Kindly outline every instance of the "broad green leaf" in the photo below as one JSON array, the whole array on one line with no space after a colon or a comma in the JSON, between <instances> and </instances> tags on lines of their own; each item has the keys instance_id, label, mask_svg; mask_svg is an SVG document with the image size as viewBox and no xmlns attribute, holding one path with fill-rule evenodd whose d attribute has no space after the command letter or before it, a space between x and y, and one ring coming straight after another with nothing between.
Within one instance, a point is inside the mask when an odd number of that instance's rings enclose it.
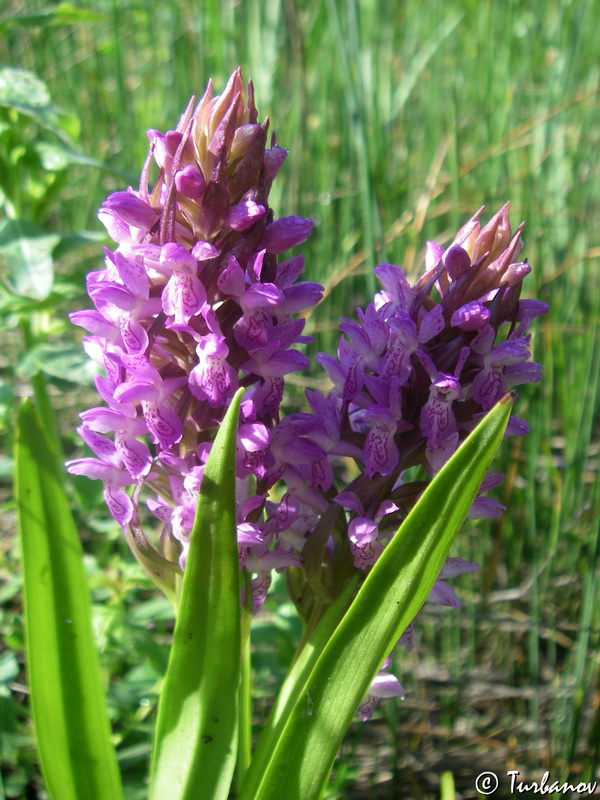
<instances>
[{"instance_id":1,"label":"broad green leaf","mask_svg":"<svg viewBox=\"0 0 600 800\"><path fill-rule=\"evenodd\" d=\"M82 350L81 347L62 346L57 344L46 342L29 349L17 366L17 374L24 376L31 376L41 372L48 376L69 382L73 384L92 385L94 377L97 373L97 367Z\"/></svg>"},{"instance_id":2,"label":"broad green leaf","mask_svg":"<svg viewBox=\"0 0 600 800\"><path fill-rule=\"evenodd\" d=\"M485 417L429 485L365 580L347 612L327 642L307 678L305 669L299 677L301 685L288 692L287 702L276 706L278 720L268 728L270 735L260 741L239 800L315 800L321 796L343 737L361 701L386 657L425 601L446 558L451 545L466 516L505 430L512 403L507 395ZM315 641L323 637L317 626Z\"/></svg>"},{"instance_id":3,"label":"broad green leaf","mask_svg":"<svg viewBox=\"0 0 600 800\"><path fill-rule=\"evenodd\" d=\"M49 90L45 82L39 78L32 72L20 68L5 66L0 69L0 105L22 110L31 110L49 107L51 103L51 98Z\"/></svg>"},{"instance_id":4,"label":"broad green leaf","mask_svg":"<svg viewBox=\"0 0 600 800\"><path fill-rule=\"evenodd\" d=\"M11 108L33 119L40 125L53 131L56 135L69 142L79 135L79 121L74 115L68 114L52 103L50 93L45 82L32 72L17 67L5 66L0 68L0 106Z\"/></svg>"},{"instance_id":5,"label":"broad green leaf","mask_svg":"<svg viewBox=\"0 0 600 800\"><path fill-rule=\"evenodd\" d=\"M241 653L240 636L241 613L235 507L235 465L237 424L242 393L241 389L233 400L212 447L204 473L183 581L170 659L159 705L149 800L219 800L227 797L235 765L238 730L238 698Z\"/></svg>"},{"instance_id":6,"label":"broad green leaf","mask_svg":"<svg viewBox=\"0 0 600 800\"><path fill-rule=\"evenodd\" d=\"M19 295L39 300L45 299L51 291L54 276L53 251L61 239L58 234L49 234L27 220L12 219L7 221L0 230L0 263L3 259L7 263L10 273L10 281L14 292Z\"/></svg>"},{"instance_id":7,"label":"broad green leaf","mask_svg":"<svg viewBox=\"0 0 600 800\"><path fill-rule=\"evenodd\" d=\"M91 605L79 539L62 486L62 476L31 402L26 401L20 411L16 447L16 501L22 542L28 674L39 755L48 790L54 800L80 800L87 797L96 800L119 800L123 794L110 731L97 652L91 625Z\"/></svg>"}]
</instances>

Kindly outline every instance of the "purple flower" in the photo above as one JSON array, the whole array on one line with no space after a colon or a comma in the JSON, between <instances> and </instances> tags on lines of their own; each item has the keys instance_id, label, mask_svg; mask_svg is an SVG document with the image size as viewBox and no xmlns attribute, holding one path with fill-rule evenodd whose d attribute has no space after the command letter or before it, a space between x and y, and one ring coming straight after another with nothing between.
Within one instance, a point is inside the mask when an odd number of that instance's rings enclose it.
<instances>
[{"instance_id":1,"label":"purple flower","mask_svg":"<svg viewBox=\"0 0 600 800\"><path fill-rule=\"evenodd\" d=\"M197 106L192 101L173 132L149 131L150 149L139 187L111 193L98 214L116 244L113 251L107 250L104 268L89 274L87 284L94 309L74 312L70 319L90 333L84 341L87 352L106 372L95 381L106 406L83 411L81 435L98 457L68 462L69 471L103 480L108 508L118 522L135 530L128 540L151 546L140 523L142 498L162 528L154 538L165 565L163 580L169 582L174 562L184 566L204 467L214 435L238 386L246 387L238 439L238 480L240 565L250 573L255 609L263 602L272 569L299 563L299 556L282 546L266 512L267 492L281 472L271 448L286 374L306 368L309 360L294 347L311 340L302 334L304 321L292 317L319 301L323 290L318 284L298 281L303 265L302 255L278 262L278 255L305 241L312 231L313 221L298 217L275 219L269 204L269 189L288 152L274 143L267 145L268 120L259 124L251 82L246 93L239 70L233 72L222 95L214 97L211 82ZM153 188L148 181L153 160L160 172ZM326 461L326 454L308 439L305 444ZM325 487L326 472L313 485ZM255 493L249 489L248 478L255 480ZM135 554L145 563L139 547Z\"/></svg>"},{"instance_id":2,"label":"purple flower","mask_svg":"<svg viewBox=\"0 0 600 800\"><path fill-rule=\"evenodd\" d=\"M371 685L367 693L361 703L355 715L363 721L368 721L371 717L381 698L400 697L404 699L405 695L405 691L395 676L385 670L389 666L391 659L390 655L386 660Z\"/></svg>"},{"instance_id":3,"label":"purple flower","mask_svg":"<svg viewBox=\"0 0 600 800\"><path fill-rule=\"evenodd\" d=\"M521 282L530 269L528 264L516 260L521 250L522 225L512 236L505 205L484 228L479 225L480 210L458 233L448 248L428 242L424 274L411 286L399 266L383 263L374 270L383 287L356 320L341 320L337 358L325 352L316 357L334 385L329 394L306 392L313 414L303 416L302 427L288 428L285 417L273 431L273 443L284 428L295 435L277 450L277 474L287 486L285 513L270 512L279 522L281 539L292 529L298 553L309 547L332 503L343 506L325 552L323 570L326 575L343 557L339 551L349 547L356 569L368 570L378 559L401 522L423 491L424 481L405 481L406 470L420 466L431 476L439 471L476 423L510 387L540 379L542 366L530 360L530 339L527 330L532 318L549 310L540 300L520 300ZM452 607L460 604L447 579L476 568L476 564L448 558L428 599ZM482 484L468 516L475 518L499 516L504 508L498 501L483 495L504 477L490 472ZM506 435L523 435L527 426L515 416L511 418ZM314 515L291 515L287 510L302 504L310 506ZM347 458L355 461L354 480L345 483ZM377 697L373 691L359 714L366 718ZM307 440L320 446L307 467ZM314 478L315 468L334 479L321 485ZM401 642L411 643L407 632Z\"/></svg>"}]
</instances>

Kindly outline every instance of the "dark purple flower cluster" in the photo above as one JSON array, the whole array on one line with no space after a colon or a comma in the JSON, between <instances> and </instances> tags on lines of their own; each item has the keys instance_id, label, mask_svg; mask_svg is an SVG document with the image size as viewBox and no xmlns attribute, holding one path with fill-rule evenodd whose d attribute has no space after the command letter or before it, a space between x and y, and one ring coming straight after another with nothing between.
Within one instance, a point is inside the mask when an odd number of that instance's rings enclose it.
<instances>
[{"instance_id":1,"label":"dark purple flower cluster","mask_svg":"<svg viewBox=\"0 0 600 800\"><path fill-rule=\"evenodd\" d=\"M259 125L251 82L246 95L239 70L235 71L222 95L213 97L211 83L195 109L192 102L173 132L149 131L151 147L138 190L117 191L106 199L99 215L117 247L106 251L105 268L87 275L87 289L95 308L72 313L71 321L89 331L83 346L105 373L96 378L97 391L106 404L83 412L80 434L96 456L68 462L68 471L103 480L105 500L114 518L130 533L128 539L138 558L166 583L173 574L173 561L183 569L204 468L213 438L236 389L245 387L239 430L237 465L240 563L254 573L253 591L255 606L263 600L272 568L300 563L297 555L277 547L274 528L262 524L264 506L274 470L270 450L273 427L278 420L285 374L306 368L309 360L293 346L311 340L302 334L304 321L293 316L319 301L323 288L316 283L297 281L303 267L303 255L279 261L277 255L304 241L312 231L312 221L298 217L274 218L268 203L269 189L288 152L272 141L267 148L268 119ZM138 505L142 485L153 492L146 505L164 527L156 552L140 526ZM152 161L160 172L152 190L148 186Z\"/></svg>"},{"instance_id":2,"label":"dark purple flower cluster","mask_svg":"<svg viewBox=\"0 0 600 800\"><path fill-rule=\"evenodd\" d=\"M520 298L522 282L531 267L520 260L522 226L511 235L507 204L482 228L479 221L482 209L460 230L448 249L429 241L424 274L412 287L399 267L383 262L374 270L383 288L365 310L357 309L358 321L342 320L337 359L323 352L317 356L334 386L327 396L317 390L306 392L312 413L295 413L282 420L273 433L272 446L281 477L289 489L279 504L267 506L281 539L302 552L306 569L292 572L292 592L304 616L313 612L315 600L335 596L347 573L373 565L424 488L425 482L407 479L408 469L421 466L429 477L439 471L483 415L512 387L541 378L541 366L530 360L529 322L549 309L544 302ZM477 564L454 558L448 559L428 600L451 606L460 605L457 596L445 579L476 568ZM504 506L483 494L504 478L501 474L488 473L469 514L473 518L500 516ZM368 717L379 697L403 692L394 677L382 671L358 714ZM522 435L529 429L524 421L512 416L506 435ZM412 647L412 627L405 632L401 642ZM326 542L322 533L322 520L327 519Z\"/></svg>"}]
</instances>

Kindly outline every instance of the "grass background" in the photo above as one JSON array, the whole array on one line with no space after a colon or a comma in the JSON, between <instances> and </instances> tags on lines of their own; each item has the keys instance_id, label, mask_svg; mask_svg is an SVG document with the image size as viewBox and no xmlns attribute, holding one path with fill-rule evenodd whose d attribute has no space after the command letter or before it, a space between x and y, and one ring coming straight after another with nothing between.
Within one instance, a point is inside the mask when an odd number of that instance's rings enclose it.
<instances>
[{"instance_id":1,"label":"grass background","mask_svg":"<svg viewBox=\"0 0 600 800\"><path fill-rule=\"evenodd\" d=\"M307 323L318 339L311 351L336 348L336 318L367 302L375 286L371 268L382 259L400 264L413 276L419 273L426 238L443 242L483 203L491 212L510 199L513 225L526 220L524 253L533 267L525 291L551 304L552 314L535 323L534 358L546 365L543 383L524 388L517 407L533 428L526 438L507 441L496 465L508 474L497 495L511 510L499 521L466 525L455 554L481 562L481 570L454 582L465 605L457 611L429 609L421 615L414 654L398 656L396 667L409 696L403 703L386 702L370 724L353 728L342 751L329 798L439 798L441 774L452 770L458 797L474 797L473 780L483 768L497 771L502 782L497 797L508 796L507 770L517 769L530 781L549 769L554 779L593 780L598 773L600 738L600 614L597 593L600 522L599 322L600 316L600 210L597 34L600 6L583 0L414 2L407 0L271 0L77 3L76 8L13 0L0 23L0 63L29 69L47 82L53 101L78 120L77 150L103 166L73 165L30 213L47 231L68 234L102 230L94 214L106 193L136 182L147 151L146 128L172 129L191 94L200 95L211 75L218 91L238 63L254 82L260 116L269 115L279 143L291 151L271 196L276 213L312 216L317 230L305 247L306 277L326 285L326 298ZM76 480L72 498L81 523L95 603L98 640L110 682L111 709L129 800L143 798L149 731L171 626L168 607L140 576L103 509L97 485ZM13 532L9 483L3 478L2 497L0 697L4 790L8 798L44 798L31 740L23 665L18 549ZM57 280L64 287L43 310L44 335L53 347L76 344L80 334L64 323L67 310L84 306L83 275L100 264L100 242L91 242L56 260ZM280 602L256 621L257 714L261 714L291 651L296 630L289 607ZM29 389L31 342L24 340L10 309L3 308L2 447L10 453L13 402ZM49 377L63 445L69 454L79 446L73 434L77 410L90 404L88 386L67 382L50 356L43 366Z\"/></svg>"}]
</instances>

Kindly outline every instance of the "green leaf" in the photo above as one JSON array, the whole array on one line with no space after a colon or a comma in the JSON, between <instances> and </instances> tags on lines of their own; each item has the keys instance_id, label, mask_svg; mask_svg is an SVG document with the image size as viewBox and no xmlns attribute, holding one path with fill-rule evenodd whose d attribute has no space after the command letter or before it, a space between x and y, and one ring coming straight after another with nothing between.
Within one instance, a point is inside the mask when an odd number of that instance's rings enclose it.
<instances>
[{"instance_id":1,"label":"green leaf","mask_svg":"<svg viewBox=\"0 0 600 800\"><path fill-rule=\"evenodd\" d=\"M50 93L45 82L32 72L16 67L5 66L0 68L0 106L5 106L29 117L43 127L53 131L56 135L69 142L79 135L79 120L73 115L67 113L52 103Z\"/></svg>"},{"instance_id":2,"label":"green leaf","mask_svg":"<svg viewBox=\"0 0 600 800\"><path fill-rule=\"evenodd\" d=\"M32 72L19 68L5 66L0 69L0 105L14 108L20 111L29 111L51 107L51 98L49 90L45 82L39 78Z\"/></svg>"},{"instance_id":3,"label":"green leaf","mask_svg":"<svg viewBox=\"0 0 600 800\"><path fill-rule=\"evenodd\" d=\"M97 372L96 366L80 347L71 347L46 342L29 349L17 367L17 374L23 376L32 376L42 371L47 376L61 379L72 384L91 385Z\"/></svg>"},{"instance_id":4,"label":"green leaf","mask_svg":"<svg viewBox=\"0 0 600 800\"><path fill-rule=\"evenodd\" d=\"M97 652L91 625L91 606L79 539L62 486L62 476L31 402L26 401L20 410L16 449L16 499L22 543L28 674L39 755L48 790L55 800L80 800L87 797L96 800L117 800L122 797L122 789L110 731Z\"/></svg>"},{"instance_id":5,"label":"green leaf","mask_svg":"<svg viewBox=\"0 0 600 800\"><path fill-rule=\"evenodd\" d=\"M277 704L278 721L269 727L270 735L260 741L240 795L240 800L314 800L321 796L343 737L359 705L386 657L425 601L443 565L453 541L464 520L502 438L512 407L511 398L507 395L486 416L432 481L368 575L347 612L327 642L307 677L305 668L299 676L301 685L288 692L289 698L283 709ZM313 638L318 642L323 636L317 627Z\"/></svg>"},{"instance_id":6,"label":"green leaf","mask_svg":"<svg viewBox=\"0 0 600 800\"><path fill-rule=\"evenodd\" d=\"M242 393L241 389L235 396L214 442L203 476L197 511L188 554L169 664L159 705L150 800L219 800L227 797L235 765L238 731L238 698L241 653L240 634L241 615L235 507L235 464L237 424Z\"/></svg>"},{"instance_id":7,"label":"green leaf","mask_svg":"<svg viewBox=\"0 0 600 800\"><path fill-rule=\"evenodd\" d=\"M53 251L61 239L58 234L49 234L27 220L13 219L7 221L0 230L0 261L5 260L11 273L13 291L18 295L40 300L46 299L51 290L54 276Z\"/></svg>"}]
</instances>

